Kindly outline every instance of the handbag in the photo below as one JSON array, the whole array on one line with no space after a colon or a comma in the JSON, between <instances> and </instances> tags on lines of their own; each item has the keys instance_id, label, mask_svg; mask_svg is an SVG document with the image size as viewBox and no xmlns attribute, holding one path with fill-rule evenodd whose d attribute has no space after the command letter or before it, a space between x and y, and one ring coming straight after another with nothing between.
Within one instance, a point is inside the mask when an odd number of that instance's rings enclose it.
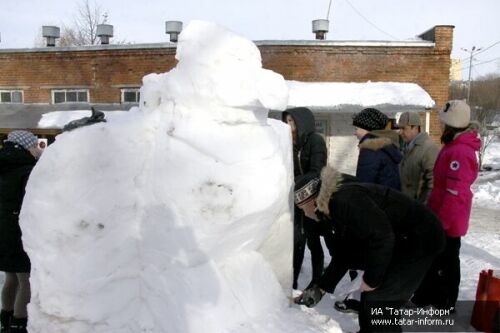
<instances>
[{"instance_id":1,"label":"handbag","mask_svg":"<svg viewBox=\"0 0 500 333\"><path fill-rule=\"evenodd\" d=\"M473 327L480 331L487 332L500 332L500 271L496 271L489 269L491 270L482 270L479 275L475 301L470 322Z\"/></svg>"}]
</instances>

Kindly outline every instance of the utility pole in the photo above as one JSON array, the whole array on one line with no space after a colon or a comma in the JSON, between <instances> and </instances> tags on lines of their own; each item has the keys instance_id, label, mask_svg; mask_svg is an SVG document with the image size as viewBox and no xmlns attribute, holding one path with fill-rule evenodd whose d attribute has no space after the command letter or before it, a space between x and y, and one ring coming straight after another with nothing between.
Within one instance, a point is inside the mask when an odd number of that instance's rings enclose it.
<instances>
[{"instance_id":1,"label":"utility pole","mask_svg":"<svg viewBox=\"0 0 500 333\"><path fill-rule=\"evenodd\" d=\"M470 51L464 48L461 49L467 52L470 52L470 56L469 69L468 77L467 102L470 106L471 83L471 79L472 67L473 56L475 51L477 52L481 50L481 48L477 49L476 48L474 45Z\"/></svg>"}]
</instances>

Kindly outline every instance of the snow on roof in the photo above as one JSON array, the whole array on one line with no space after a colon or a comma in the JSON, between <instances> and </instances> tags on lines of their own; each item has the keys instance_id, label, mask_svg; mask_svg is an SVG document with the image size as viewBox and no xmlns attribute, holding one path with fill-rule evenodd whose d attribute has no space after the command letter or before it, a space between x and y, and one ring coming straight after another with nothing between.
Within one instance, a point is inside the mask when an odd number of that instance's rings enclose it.
<instances>
[{"instance_id":1,"label":"snow on roof","mask_svg":"<svg viewBox=\"0 0 500 333\"><path fill-rule=\"evenodd\" d=\"M434 107L435 103L428 93L418 85L414 83L382 82L351 83L341 82L311 82L287 81L289 89L289 96L288 107L295 107L304 106L318 112L333 112L337 111L346 112L357 112L366 107L376 107L384 111L421 111Z\"/></svg>"}]
</instances>

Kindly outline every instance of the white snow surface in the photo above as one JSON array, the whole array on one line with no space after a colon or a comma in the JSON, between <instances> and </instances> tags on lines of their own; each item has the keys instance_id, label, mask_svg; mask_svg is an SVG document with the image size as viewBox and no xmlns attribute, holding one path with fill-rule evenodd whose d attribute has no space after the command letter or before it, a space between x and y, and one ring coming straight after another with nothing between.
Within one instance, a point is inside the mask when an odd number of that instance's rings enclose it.
<instances>
[{"instance_id":1,"label":"white snow surface","mask_svg":"<svg viewBox=\"0 0 500 333\"><path fill-rule=\"evenodd\" d=\"M363 83L347 82L311 82L287 81L288 87L290 88L288 106L308 106L314 109L321 109L328 108L341 109L349 111L358 111L362 108L380 106L382 110L388 107L397 107L399 111L406 108L423 109L433 108L435 103L428 93L418 85L414 83L382 82L367 82Z\"/></svg>"},{"instance_id":2,"label":"white snow surface","mask_svg":"<svg viewBox=\"0 0 500 333\"><path fill-rule=\"evenodd\" d=\"M304 332L339 332L338 324L329 317L297 310L289 305L293 227L290 209L293 174L292 170L290 129L283 123L267 119L268 109L284 109L287 104L287 86L282 76L262 68L259 51L253 43L212 23L193 20L180 35L177 53L178 65L168 73L147 75L143 80L140 107L112 117L108 121L61 134L45 152L31 174L20 218L25 249L31 258L32 299L29 305L29 332L34 333L137 332L290 332L291 328Z\"/></svg>"}]
</instances>

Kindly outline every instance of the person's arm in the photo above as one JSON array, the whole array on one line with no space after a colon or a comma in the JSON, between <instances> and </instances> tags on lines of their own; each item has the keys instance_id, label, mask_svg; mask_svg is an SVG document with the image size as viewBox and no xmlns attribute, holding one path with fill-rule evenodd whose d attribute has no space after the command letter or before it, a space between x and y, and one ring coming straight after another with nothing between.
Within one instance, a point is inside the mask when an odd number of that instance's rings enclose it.
<instances>
[{"instance_id":1,"label":"person's arm","mask_svg":"<svg viewBox=\"0 0 500 333\"><path fill-rule=\"evenodd\" d=\"M309 138L310 149L309 168L303 171L303 173L295 178L296 183L300 181L304 177L309 177L310 173L319 176L322 169L326 166L327 160L327 154L326 145L324 140L322 136L314 132ZM299 159L299 164L303 162Z\"/></svg>"},{"instance_id":2,"label":"person's arm","mask_svg":"<svg viewBox=\"0 0 500 333\"><path fill-rule=\"evenodd\" d=\"M433 186L433 170L436 159L439 152L439 147L434 144L430 144L427 149L424 153L421 163L422 184L420 193L418 199L418 201L425 204L432 190Z\"/></svg>"},{"instance_id":3,"label":"person's arm","mask_svg":"<svg viewBox=\"0 0 500 333\"><path fill-rule=\"evenodd\" d=\"M470 201L472 196L470 187L476 178L478 173L478 163L474 153L467 154L462 151L453 150L447 153L445 159L447 164L445 174L446 183L445 186L445 193L442 199L441 206L436 213L442 222L445 231L451 228L453 224L468 222Z\"/></svg>"},{"instance_id":4,"label":"person's arm","mask_svg":"<svg viewBox=\"0 0 500 333\"><path fill-rule=\"evenodd\" d=\"M360 149L356 171L356 176L360 182L369 183L377 183L377 178L380 167L380 159L377 155L377 151L365 148Z\"/></svg>"}]
</instances>

